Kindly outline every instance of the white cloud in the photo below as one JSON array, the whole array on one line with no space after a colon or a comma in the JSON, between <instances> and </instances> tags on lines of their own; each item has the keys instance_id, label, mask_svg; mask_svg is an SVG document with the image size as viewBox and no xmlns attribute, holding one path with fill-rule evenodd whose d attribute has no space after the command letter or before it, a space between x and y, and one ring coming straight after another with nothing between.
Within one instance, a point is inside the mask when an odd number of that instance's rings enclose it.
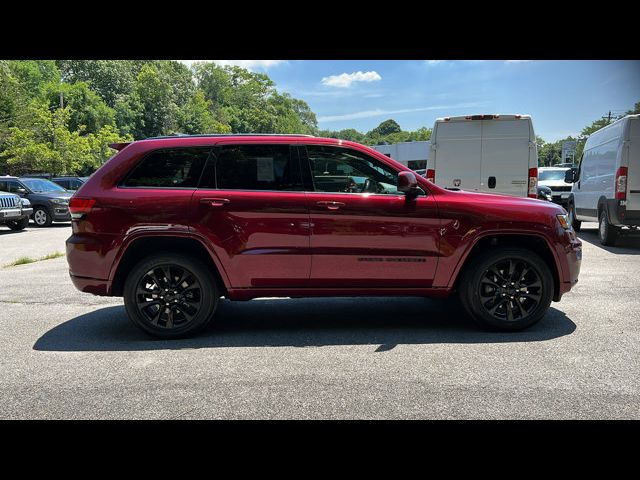
<instances>
[{"instance_id":1,"label":"white cloud","mask_svg":"<svg viewBox=\"0 0 640 480\"><path fill-rule=\"evenodd\" d=\"M391 110L378 109L356 112L347 114L323 116L318 117L318 122L327 122L342 121L374 117L386 115L390 115L415 112L435 110L441 110L461 108L470 108L479 107L486 104L486 102L471 102L473 103L468 103L453 105L445 105Z\"/></svg>"},{"instance_id":2,"label":"white cloud","mask_svg":"<svg viewBox=\"0 0 640 480\"><path fill-rule=\"evenodd\" d=\"M429 65L436 65L441 63L445 61L443 60L426 60L425 62Z\"/></svg>"},{"instance_id":3,"label":"white cloud","mask_svg":"<svg viewBox=\"0 0 640 480\"><path fill-rule=\"evenodd\" d=\"M360 71L349 74L345 73L338 75L334 75L322 78L321 83L328 86L343 88L349 88L353 82L370 82L379 81L383 78L376 72L372 71L365 72Z\"/></svg>"},{"instance_id":4,"label":"white cloud","mask_svg":"<svg viewBox=\"0 0 640 480\"><path fill-rule=\"evenodd\" d=\"M218 65L224 66L229 65L235 65L249 70L266 69L280 65L287 62L284 60L181 60L179 61L190 66L195 62L212 62Z\"/></svg>"}]
</instances>

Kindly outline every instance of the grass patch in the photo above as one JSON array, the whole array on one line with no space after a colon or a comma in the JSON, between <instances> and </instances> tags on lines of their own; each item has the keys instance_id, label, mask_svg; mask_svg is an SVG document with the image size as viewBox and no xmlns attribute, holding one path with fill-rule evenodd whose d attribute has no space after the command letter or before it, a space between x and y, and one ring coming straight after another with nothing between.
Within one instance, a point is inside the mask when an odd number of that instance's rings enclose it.
<instances>
[{"instance_id":1,"label":"grass patch","mask_svg":"<svg viewBox=\"0 0 640 480\"><path fill-rule=\"evenodd\" d=\"M12 262L3 266L7 268L19 265L23 265L45 260L53 259L61 257L65 255L63 252L54 252L39 258L35 258L26 256L21 257Z\"/></svg>"}]
</instances>

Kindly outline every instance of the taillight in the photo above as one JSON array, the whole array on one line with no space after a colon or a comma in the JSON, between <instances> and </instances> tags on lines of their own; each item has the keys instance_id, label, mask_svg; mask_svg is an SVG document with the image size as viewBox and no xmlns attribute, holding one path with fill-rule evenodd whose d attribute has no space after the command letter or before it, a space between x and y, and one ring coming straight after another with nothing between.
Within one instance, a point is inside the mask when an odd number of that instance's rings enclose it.
<instances>
[{"instance_id":1,"label":"taillight","mask_svg":"<svg viewBox=\"0 0 640 480\"><path fill-rule=\"evenodd\" d=\"M627 181L628 167L619 167L616 173L615 182L615 198L618 200L626 200Z\"/></svg>"},{"instance_id":2,"label":"taillight","mask_svg":"<svg viewBox=\"0 0 640 480\"><path fill-rule=\"evenodd\" d=\"M427 169L425 176L427 180L433 183L435 183L435 169Z\"/></svg>"},{"instance_id":3,"label":"taillight","mask_svg":"<svg viewBox=\"0 0 640 480\"><path fill-rule=\"evenodd\" d=\"M530 168L528 171L528 198L537 198L538 171L537 167L535 168Z\"/></svg>"},{"instance_id":4,"label":"taillight","mask_svg":"<svg viewBox=\"0 0 640 480\"><path fill-rule=\"evenodd\" d=\"M81 219L85 215L90 212L97 200L93 199L79 198L71 197L69 204L69 209L72 219Z\"/></svg>"}]
</instances>

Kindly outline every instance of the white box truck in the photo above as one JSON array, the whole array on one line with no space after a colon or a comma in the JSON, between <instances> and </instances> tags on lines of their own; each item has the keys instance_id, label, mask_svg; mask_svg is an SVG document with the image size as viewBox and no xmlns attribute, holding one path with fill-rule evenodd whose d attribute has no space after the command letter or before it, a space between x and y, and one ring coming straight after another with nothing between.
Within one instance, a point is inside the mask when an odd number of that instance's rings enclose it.
<instances>
[{"instance_id":1,"label":"white box truck","mask_svg":"<svg viewBox=\"0 0 640 480\"><path fill-rule=\"evenodd\" d=\"M568 205L569 215L575 230L579 231L582 221L599 222L599 235L601 243L605 245L613 245L625 226L636 231L640 226L640 115L629 115L591 134L587 139L578 168L567 172L566 181L573 183Z\"/></svg>"},{"instance_id":2,"label":"white box truck","mask_svg":"<svg viewBox=\"0 0 640 480\"><path fill-rule=\"evenodd\" d=\"M427 163L426 177L438 185L447 188L457 188L470 191L507 194L513 196L537 198L537 170L538 166L537 147L531 117L527 115L492 115L472 115L440 118L435 121L431 138L430 152Z\"/></svg>"}]
</instances>

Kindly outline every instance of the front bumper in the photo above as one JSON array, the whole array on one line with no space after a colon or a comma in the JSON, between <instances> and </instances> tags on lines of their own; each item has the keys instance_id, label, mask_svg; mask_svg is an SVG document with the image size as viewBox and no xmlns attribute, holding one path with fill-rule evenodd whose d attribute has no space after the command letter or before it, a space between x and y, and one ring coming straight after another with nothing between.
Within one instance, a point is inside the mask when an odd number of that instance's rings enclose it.
<instances>
[{"instance_id":1,"label":"front bumper","mask_svg":"<svg viewBox=\"0 0 640 480\"><path fill-rule=\"evenodd\" d=\"M553 202L562 206L566 206L568 204L570 192L560 192L552 191L552 200Z\"/></svg>"},{"instance_id":2,"label":"front bumper","mask_svg":"<svg viewBox=\"0 0 640 480\"><path fill-rule=\"evenodd\" d=\"M68 206L55 205L52 207L53 217L53 221L71 221L71 215Z\"/></svg>"},{"instance_id":3,"label":"front bumper","mask_svg":"<svg viewBox=\"0 0 640 480\"><path fill-rule=\"evenodd\" d=\"M563 277L560 282L558 290L558 294L554 299L554 301L559 301L563 294L568 292L577 283L581 267L582 255L582 243L577 237L573 230L570 230L565 233L569 236L569 243L565 245L563 253L566 261L562 266L564 273Z\"/></svg>"},{"instance_id":4,"label":"front bumper","mask_svg":"<svg viewBox=\"0 0 640 480\"><path fill-rule=\"evenodd\" d=\"M25 217L29 217L33 212L33 208L23 208L21 209L18 208L14 209L4 209L0 210L0 221L16 221L24 219Z\"/></svg>"}]
</instances>

